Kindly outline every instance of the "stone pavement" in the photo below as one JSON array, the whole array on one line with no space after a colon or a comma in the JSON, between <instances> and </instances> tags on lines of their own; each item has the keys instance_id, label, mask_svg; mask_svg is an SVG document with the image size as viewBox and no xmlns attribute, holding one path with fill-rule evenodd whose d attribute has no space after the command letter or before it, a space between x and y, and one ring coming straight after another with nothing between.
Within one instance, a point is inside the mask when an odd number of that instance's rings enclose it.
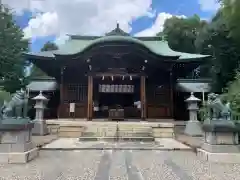
<instances>
[{"instance_id":1,"label":"stone pavement","mask_svg":"<svg viewBox=\"0 0 240 180\"><path fill-rule=\"evenodd\" d=\"M175 139L180 142L187 145L192 147L193 148L197 148L201 147L201 145L204 141L204 137L193 137L183 134L176 134L176 135Z\"/></svg>"},{"instance_id":2,"label":"stone pavement","mask_svg":"<svg viewBox=\"0 0 240 180\"><path fill-rule=\"evenodd\" d=\"M100 150L82 151L77 150L73 151L40 151L40 157L26 164L17 165L11 164L0 165L0 180L237 180L240 176L240 164L215 164L203 161L197 158L193 152L187 151L143 151L121 150L117 151L109 150Z\"/></svg>"},{"instance_id":3,"label":"stone pavement","mask_svg":"<svg viewBox=\"0 0 240 180\"><path fill-rule=\"evenodd\" d=\"M53 150L78 150L76 149L83 150L98 150L107 149L120 150L124 150L129 149L134 150L192 150L191 148L171 138L158 138L157 137L156 142L152 142L126 141L115 142L99 141L79 141L78 138L60 138L44 146L42 146L42 149Z\"/></svg>"},{"instance_id":4,"label":"stone pavement","mask_svg":"<svg viewBox=\"0 0 240 180\"><path fill-rule=\"evenodd\" d=\"M49 143L50 143L55 140L58 139L58 136L53 134L47 134L49 135L41 136L32 136L32 140L34 144L38 147L40 147Z\"/></svg>"}]
</instances>

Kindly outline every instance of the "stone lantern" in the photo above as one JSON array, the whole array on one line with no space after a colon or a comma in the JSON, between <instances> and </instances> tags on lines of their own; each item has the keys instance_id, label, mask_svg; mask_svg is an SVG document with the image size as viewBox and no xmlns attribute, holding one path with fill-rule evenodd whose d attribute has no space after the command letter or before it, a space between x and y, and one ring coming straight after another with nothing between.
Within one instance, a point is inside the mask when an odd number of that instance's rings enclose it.
<instances>
[{"instance_id":1,"label":"stone lantern","mask_svg":"<svg viewBox=\"0 0 240 180\"><path fill-rule=\"evenodd\" d=\"M33 134L36 135L46 135L48 132L46 123L44 119L44 110L46 107L46 103L48 100L47 98L43 96L42 91L40 91L39 95L33 98L36 102L35 106L34 107L36 110L35 118L34 123L34 127L32 131Z\"/></svg>"},{"instance_id":2,"label":"stone lantern","mask_svg":"<svg viewBox=\"0 0 240 180\"><path fill-rule=\"evenodd\" d=\"M187 102L189 113L189 120L186 125L185 132L185 134L192 136L202 136L203 134L201 126L201 124L198 120L197 116L199 109L199 108L198 104L201 100L195 97L192 91L190 98L189 96L189 98L184 101Z\"/></svg>"}]
</instances>

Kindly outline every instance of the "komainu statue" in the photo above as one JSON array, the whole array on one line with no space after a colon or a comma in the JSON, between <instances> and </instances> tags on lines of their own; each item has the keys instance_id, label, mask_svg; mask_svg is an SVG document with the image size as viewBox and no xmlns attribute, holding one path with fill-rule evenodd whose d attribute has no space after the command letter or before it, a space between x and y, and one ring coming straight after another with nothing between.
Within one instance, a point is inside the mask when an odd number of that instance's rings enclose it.
<instances>
[{"instance_id":1,"label":"komainu statue","mask_svg":"<svg viewBox=\"0 0 240 180\"><path fill-rule=\"evenodd\" d=\"M16 91L12 98L9 102L4 102L3 106L1 108L1 116L0 118L4 119L11 118L27 118L27 110L28 98L26 92L22 90L18 91Z\"/></svg>"},{"instance_id":2,"label":"komainu statue","mask_svg":"<svg viewBox=\"0 0 240 180\"><path fill-rule=\"evenodd\" d=\"M207 107L208 117L211 120L230 120L231 118L231 114L230 103L223 104L218 94L212 93L208 95Z\"/></svg>"}]
</instances>

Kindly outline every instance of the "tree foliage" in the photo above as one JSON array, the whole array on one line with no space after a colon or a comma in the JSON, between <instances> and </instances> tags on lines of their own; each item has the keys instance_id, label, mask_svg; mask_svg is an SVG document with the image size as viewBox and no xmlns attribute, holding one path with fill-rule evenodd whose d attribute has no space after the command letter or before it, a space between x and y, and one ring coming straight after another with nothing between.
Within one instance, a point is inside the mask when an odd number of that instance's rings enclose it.
<instances>
[{"instance_id":1,"label":"tree foliage","mask_svg":"<svg viewBox=\"0 0 240 180\"><path fill-rule=\"evenodd\" d=\"M226 101L230 102L231 106L232 111L233 109L234 114L240 114L240 74L239 70L236 74L235 79L231 82L230 82L228 87L226 89L226 93L223 94L223 99Z\"/></svg>"},{"instance_id":2,"label":"tree foliage","mask_svg":"<svg viewBox=\"0 0 240 180\"><path fill-rule=\"evenodd\" d=\"M11 98L11 94L10 93L3 90L0 90L0 105L1 107L4 103L4 101L9 101Z\"/></svg>"},{"instance_id":3,"label":"tree foliage","mask_svg":"<svg viewBox=\"0 0 240 180\"><path fill-rule=\"evenodd\" d=\"M200 53L213 55L211 61L207 64L210 74L209 74L213 81L212 90L216 92L222 92L222 89L226 87L228 83L233 80L235 75L235 71L239 66L239 62L240 54L237 45L232 37L228 36L229 32L230 31L225 19L224 19L221 10L217 14L209 24L205 26L199 34L195 42L196 49Z\"/></svg>"},{"instance_id":4,"label":"tree foliage","mask_svg":"<svg viewBox=\"0 0 240 180\"><path fill-rule=\"evenodd\" d=\"M235 75L235 71L239 66L239 58L240 54L236 42L233 37L229 36L230 30L226 20L223 15L223 13L220 9L214 18L213 18L211 22L202 21L197 15L189 18L183 18L173 17L165 21L163 32L158 33L158 35L165 37L168 42L170 47L174 50L182 52L194 53L198 53L212 55L212 58L203 64L198 67L198 77L208 77L212 78L212 90L215 92L222 92L222 89L226 87L229 81L233 80Z\"/></svg>"},{"instance_id":5,"label":"tree foliage","mask_svg":"<svg viewBox=\"0 0 240 180\"><path fill-rule=\"evenodd\" d=\"M44 45L41 49L41 51L48 51L57 50L58 48L58 46L53 42L48 41L48 42L44 44Z\"/></svg>"},{"instance_id":6,"label":"tree foliage","mask_svg":"<svg viewBox=\"0 0 240 180\"><path fill-rule=\"evenodd\" d=\"M13 19L13 17L11 13L10 14L10 10L2 5L0 5L0 61L0 77L3 81L3 86L5 90L12 93L24 86L24 70L27 64L27 60L26 62L22 55L22 54L28 50L28 42L25 40L23 40L23 33L20 27L17 26Z\"/></svg>"},{"instance_id":7,"label":"tree foliage","mask_svg":"<svg viewBox=\"0 0 240 180\"><path fill-rule=\"evenodd\" d=\"M240 42L240 25L239 21L240 17L240 10L239 12L240 6L240 1L238 0L219 0L222 4L222 9L224 16L226 19L228 26L230 30L230 34L229 35L235 39L239 44Z\"/></svg>"},{"instance_id":8,"label":"tree foliage","mask_svg":"<svg viewBox=\"0 0 240 180\"><path fill-rule=\"evenodd\" d=\"M164 35L164 36L168 42L170 47L174 50L182 52L195 53L196 51L195 45L194 43L199 33L203 27L207 24L206 21L202 21L197 15L192 16L194 17L187 18L183 18L173 17L165 21L163 32L158 33L158 35Z\"/></svg>"}]
</instances>

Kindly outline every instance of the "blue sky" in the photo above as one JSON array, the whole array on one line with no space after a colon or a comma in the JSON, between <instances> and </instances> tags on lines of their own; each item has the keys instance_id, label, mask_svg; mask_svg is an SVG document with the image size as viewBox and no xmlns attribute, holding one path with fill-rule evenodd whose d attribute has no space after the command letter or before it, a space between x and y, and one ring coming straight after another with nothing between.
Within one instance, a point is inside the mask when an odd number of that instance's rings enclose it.
<instances>
[{"instance_id":1,"label":"blue sky","mask_svg":"<svg viewBox=\"0 0 240 180\"><path fill-rule=\"evenodd\" d=\"M81 15L81 17L86 17L78 20L82 25L76 26L78 22L74 22L79 19L75 18L70 18L74 16L69 15L69 19L67 19L67 15L63 16L64 11L56 5L51 9L43 9L41 14L38 14L38 16L31 19L33 14L30 10L23 10L22 13L15 16L15 20L20 27L24 29L28 29L27 34L31 34L30 37L32 37L31 50L34 51L39 51L45 42L50 41L55 41L57 37L61 36L65 33L75 34L78 32L80 33L78 34L90 32L90 34L98 34L97 30L91 30L94 29L99 29L99 34L103 34L103 32L112 29L110 28L114 24L113 19L105 15L106 19L104 17L103 13L99 9L99 14L80 11L85 15ZM154 35L155 31L160 31L162 25L165 19L164 20L165 15L177 15L181 16L183 15L188 17L197 14L204 19L210 19L216 12L217 6L214 7L215 3L211 0L145 0L145 2L142 0L136 0L136 6L126 1L125 5L126 7L126 13L122 14L120 12L112 11L113 18L116 16L116 21L118 21L120 17L124 16L125 20L121 17L120 23L121 27L123 23L124 30L126 29L130 31L132 35L148 29L145 33L143 32L144 35ZM152 14L148 16L141 14L146 11L143 6L146 4L150 8L152 8L150 14ZM132 12L129 16L124 15L129 12L127 10L128 6L130 12L132 8L136 12ZM91 17L89 25L90 30L88 29L88 25L86 19ZM102 22L101 24L97 24L96 22L99 18ZM86 4L86 7L90 8L91 4ZM113 3L109 6L116 7ZM75 12L74 17L79 16ZM47 26L42 29L42 32L40 31L43 26ZM150 29L155 25L154 30ZM33 26L40 27L33 29ZM69 24L71 20L74 24ZM148 1L150 2L148 4L144 3ZM54 11L54 7L56 7L56 12ZM54 25L57 20L58 24ZM63 21L60 17L64 17ZM132 16L137 16L133 19ZM106 14L105 10L102 11ZM55 2L61 2L59 0ZM101 25L105 23L107 25ZM44 0L47 1L52 1L50 0ZM161 16L158 14L162 13ZM70 30L71 25L73 26ZM94 5L91 6L94 8ZM45 15L45 18L42 16ZM48 23L48 26L45 25ZM91 22L95 22L95 24Z\"/></svg>"}]
</instances>

